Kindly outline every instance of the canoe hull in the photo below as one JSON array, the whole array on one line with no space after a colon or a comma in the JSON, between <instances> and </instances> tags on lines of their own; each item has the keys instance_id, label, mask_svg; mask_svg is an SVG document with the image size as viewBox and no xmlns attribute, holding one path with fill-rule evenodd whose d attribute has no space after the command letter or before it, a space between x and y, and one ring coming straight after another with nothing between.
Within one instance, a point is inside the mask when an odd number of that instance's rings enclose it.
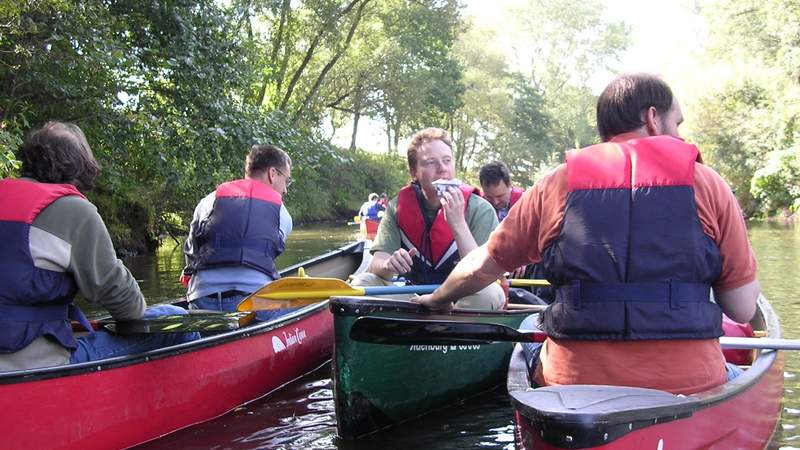
<instances>
[{"instance_id":1,"label":"canoe hull","mask_svg":"<svg viewBox=\"0 0 800 450\"><path fill-rule=\"evenodd\" d=\"M377 233L378 228L380 224L380 219L375 220L371 219L363 218L360 223L360 234L363 239L374 240Z\"/></svg>"},{"instance_id":2,"label":"canoe hull","mask_svg":"<svg viewBox=\"0 0 800 450\"><path fill-rule=\"evenodd\" d=\"M516 349L509 368L509 392L515 409L516 439L517 448L550 450L579 448L608 449L676 448L681 449L763 449L770 442L780 418L782 408L784 355L779 351L762 351L748 370L731 382L706 392L680 397L657 391L664 399L663 403L654 402L639 410L619 408L615 411L581 414L576 411L567 411L561 414L540 410L531 400L535 391L524 378L526 370L521 350ZM760 324L756 329L765 329L769 337L780 337L779 323L769 304L763 299L759 302ZM604 387L621 398L627 391L641 394L632 388ZM568 396L568 389L551 387L553 394Z\"/></svg>"},{"instance_id":3,"label":"canoe hull","mask_svg":"<svg viewBox=\"0 0 800 450\"><path fill-rule=\"evenodd\" d=\"M504 379L509 358L513 348L511 344L471 345L413 345L393 346L351 341L349 331L356 318L363 316L404 318L420 318L492 322L517 327L527 314L523 312L491 313L456 313L452 315L432 315L413 303L397 302L367 298L331 298L331 308L334 313L335 343L333 365L333 382L338 434L345 439L354 439L460 401L496 386Z\"/></svg>"},{"instance_id":4,"label":"canoe hull","mask_svg":"<svg viewBox=\"0 0 800 450\"><path fill-rule=\"evenodd\" d=\"M261 397L322 365L331 357L333 337L332 316L325 300L269 322L206 337L197 341L141 354L75 365L0 374L0 403L4 406L0 418L6 425L2 440L4 449L59 448L70 449L131 447L186 427L215 418L243 404ZM322 256L317 269L310 261L303 267L311 273L323 271L323 266L357 267L361 254L341 259L334 253ZM349 246L347 252L357 252L363 248Z\"/></svg>"}]
</instances>

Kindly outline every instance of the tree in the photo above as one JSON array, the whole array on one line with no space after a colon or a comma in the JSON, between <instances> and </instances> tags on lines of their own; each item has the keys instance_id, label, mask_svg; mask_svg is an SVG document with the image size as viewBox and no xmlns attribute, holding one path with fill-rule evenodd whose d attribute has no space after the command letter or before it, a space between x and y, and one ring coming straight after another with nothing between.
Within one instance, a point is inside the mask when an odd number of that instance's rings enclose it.
<instances>
[{"instance_id":1,"label":"tree","mask_svg":"<svg viewBox=\"0 0 800 450\"><path fill-rule=\"evenodd\" d=\"M606 69L628 45L628 26L623 23L612 22L604 16L604 9L600 1L574 2L566 0L547 1L529 1L507 13L502 23L518 32L510 36L515 51L482 56L465 41L458 47L466 66L468 88L464 97L464 108L459 109L453 117L453 129L461 138L475 145L466 147L461 167L464 171L493 159L502 160L510 166L515 178L524 184L529 184L546 168L563 159L563 150L587 145L597 141L593 118L596 99L589 86L590 77ZM486 48L486 42L492 42L493 35L476 30L476 41ZM478 62L482 58L494 62L494 69L483 66ZM502 95L508 99L504 104L501 99Z\"/></svg>"},{"instance_id":2,"label":"tree","mask_svg":"<svg viewBox=\"0 0 800 450\"><path fill-rule=\"evenodd\" d=\"M774 214L778 208L791 206L800 196L791 189L782 194L774 188L776 180L795 180L794 165L786 154L799 151L800 89L800 4L793 0L739 1L709 0L701 3L700 9L710 28L705 64L715 66L720 74L719 88L702 97L694 108L701 120L691 136L698 142L711 163L731 184L746 214Z\"/></svg>"}]
</instances>

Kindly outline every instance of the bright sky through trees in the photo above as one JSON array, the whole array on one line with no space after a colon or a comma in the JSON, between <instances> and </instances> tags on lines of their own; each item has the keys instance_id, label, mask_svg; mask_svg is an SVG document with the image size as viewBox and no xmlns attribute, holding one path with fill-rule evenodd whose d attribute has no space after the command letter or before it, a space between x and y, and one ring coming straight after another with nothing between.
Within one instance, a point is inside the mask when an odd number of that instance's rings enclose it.
<instances>
[{"instance_id":1,"label":"bright sky through trees","mask_svg":"<svg viewBox=\"0 0 800 450\"><path fill-rule=\"evenodd\" d=\"M703 21L695 11L694 0L604 0L608 16L612 21L624 21L632 27L631 45L614 69L619 72L630 72L639 71L659 73L672 84L681 82L675 78L685 79L688 65L702 52L706 31ZM495 31L497 45L512 47L514 40L520 39L513 21L513 8L518 7L530 0L467 0L466 14L473 17L475 25ZM592 78L593 84L598 92L614 77L611 73L600 70ZM512 49L508 47L509 55L512 56Z\"/></svg>"},{"instance_id":2,"label":"bright sky through trees","mask_svg":"<svg viewBox=\"0 0 800 450\"><path fill-rule=\"evenodd\" d=\"M611 68L613 72L600 68L588 77L592 88L597 94L614 77L613 73L642 71L661 74L671 85L679 97L696 95L689 86L697 86L701 77L709 78L708 71L691 70L703 49L706 33L706 27L696 10L693 0L605 0L606 16L612 21L623 21L629 24L632 30L630 47ZM485 29L494 35L493 39L487 38L486 45L501 49L506 55L509 67L519 70L524 64L525 37L515 22L515 8L519 8L530 0L465 0L465 16L472 19L474 27ZM380 151L386 148L385 134L379 121L364 119L364 123L360 129L358 141L360 147ZM343 127L334 135L334 142L345 147L350 141L350 127Z\"/></svg>"}]
</instances>

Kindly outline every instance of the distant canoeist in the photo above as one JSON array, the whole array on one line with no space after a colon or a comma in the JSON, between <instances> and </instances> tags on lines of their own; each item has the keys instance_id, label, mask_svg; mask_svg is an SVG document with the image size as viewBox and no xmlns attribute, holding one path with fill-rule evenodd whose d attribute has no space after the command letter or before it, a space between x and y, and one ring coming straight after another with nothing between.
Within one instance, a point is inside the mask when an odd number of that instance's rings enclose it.
<instances>
[{"instance_id":1,"label":"distant canoeist","mask_svg":"<svg viewBox=\"0 0 800 450\"><path fill-rule=\"evenodd\" d=\"M433 309L448 309L451 300L466 295L492 282L500 273L540 260L548 280L557 282L555 303L542 314L542 325L549 338L543 345L534 377L538 385L599 384L645 387L677 393L699 392L721 384L738 373L738 367L726 365L717 337L722 336L722 311L739 323L753 318L760 289L756 276L756 265L739 205L727 184L716 172L702 164L698 148L681 140L677 129L684 117L669 87L658 77L642 74L618 76L602 93L597 104L598 128L604 143L569 152L566 161L528 190L485 245L467 256L434 294L418 298L420 302ZM712 287L716 303L709 300Z\"/></svg>"},{"instance_id":2,"label":"distant canoeist","mask_svg":"<svg viewBox=\"0 0 800 450\"><path fill-rule=\"evenodd\" d=\"M109 234L96 209L81 193L91 189L100 169L80 128L70 123L50 122L28 135L18 152L23 178L0 180L0 229L5 239L0 251L0 336L0 370L18 370L83 362L146 351L199 338L198 333L172 333L143 336L117 336L104 331L98 331L77 339L73 335L70 319L78 320L88 328L86 318L72 302L77 291L86 299L107 309L115 319L135 319L167 314L186 314L180 307L163 305L146 310L145 300L133 276L116 256Z\"/></svg>"},{"instance_id":3,"label":"distant canoeist","mask_svg":"<svg viewBox=\"0 0 800 450\"><path fill-rule=\"evenodd\" d=\"M184 279L188 278L188 297L191 308L227 311L235 311L239 302L256 290L279 277L274 260L285 250L285 242L292 229L292 219L282 200L292 182L291 174L292 164L288 154L280 148L270 145L253 145L246 159L244 178L224 183L201 200L195 209L184 251L186 259ZM286 313L286 309L258 312L258 317L263 320Z\"/></svg>"},{"instance_id":4,"label":"distant canoeist","mask_svg":"<svg viewBox=\"0 0 800 450\"><path fill-rule=\"evenodd\" d=\"M379 203L379 197L377 193L371 193L368 197L368 201L364 202L361 206L359 210L359 215L361 218L361 220L368 219L375 220L379 219L379 213L382 209Z\"/></svg>"}]
</instances>

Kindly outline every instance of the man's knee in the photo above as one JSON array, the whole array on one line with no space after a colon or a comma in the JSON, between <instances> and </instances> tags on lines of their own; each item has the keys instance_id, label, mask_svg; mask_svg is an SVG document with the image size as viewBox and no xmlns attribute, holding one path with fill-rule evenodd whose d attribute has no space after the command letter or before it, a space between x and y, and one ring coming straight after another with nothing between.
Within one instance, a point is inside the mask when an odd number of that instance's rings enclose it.
<instances>
[{"instance_id":1,"label":"man's knee","mask_svg":"<svg viewBox=\"0 0 800 450\"><path fill-rule=\"evenodd\" d=\"M498 283L493 283L472 295L463 298L455 303L455 307L461 309L484 310L498 310L502 309L505 303L505 294Z\"/></svg>"},{"instance_id":2,"label":"man's knee","mask_svg":"<svg viewBox=\"0 0 800 450\"><path fill-rule=\"evenodd\" d=\"M354 276L350 282L351 286L384 286L391 285L391 282L385 280L379 276L373 273L367 272L363 272Z\"/></svg>"}]
</instances>

